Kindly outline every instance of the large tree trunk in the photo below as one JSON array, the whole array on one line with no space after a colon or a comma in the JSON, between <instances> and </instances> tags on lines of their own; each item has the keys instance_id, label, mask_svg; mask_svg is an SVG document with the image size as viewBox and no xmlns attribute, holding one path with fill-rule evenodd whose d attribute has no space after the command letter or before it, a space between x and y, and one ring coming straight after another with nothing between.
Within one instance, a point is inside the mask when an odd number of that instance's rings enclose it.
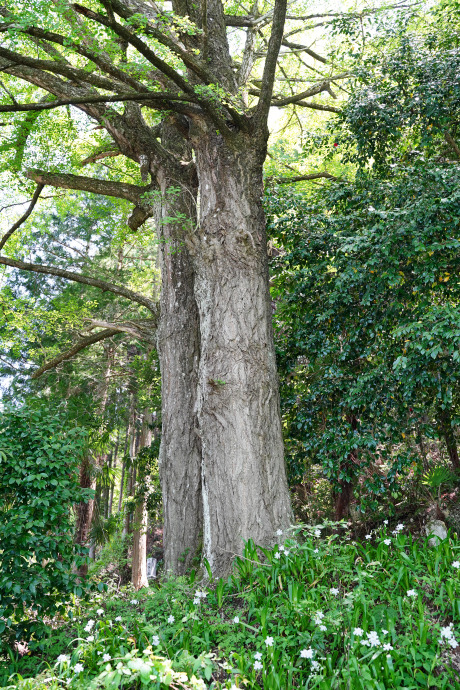
<instances>
[{"instance_id":1,"label":"large tree trunk","mask_svg":"<svg viewBox=\"0 0 460 690\"><path fill-rule=\"evenodd\" d=\"M196 223L197 182L194 170L190 169L188 176L182 174L179 181L162 169L156 174L162 201L157 211L157 221L161 239L160 248L160 262L162 279L160 324L158 330L158 345L162 382L162 431L159 463L163 500L164 523L165 571L183 575L200 548L202 525L201 479L201 449L196 410L196 398L200 349L199 317L194 295L194 274L190 255L184 243L185 232ZM190 160L190 151L184 151L184 143L175 131L167 127L162 140L169 149L180 146L182 159ZM176 190L179 182L181 191Z\"/></svg>"},{"instance_id":2,"label":"large tree trunk","mask_svg":"<svg viewBox=\"0 0 460 690\"><path fill-rule=\"evenodd\" d=\"M195 264L195 293L200 316L201 336L201 351L197 405L202 445L202 481L204 524L204 555L209 561L213 574L220 576L229 572L234 555L242 553L243 541L251 538L263 546L274 543L277 529L286 529L293 520L284 462L277 373L271 320L272 314L268 282L267 248L262 200L262 167L265 154L265 142L240 133L231 147L211 128L192 133L200 186L200 225L190 240Z\"/></svg>"}]
</instances>

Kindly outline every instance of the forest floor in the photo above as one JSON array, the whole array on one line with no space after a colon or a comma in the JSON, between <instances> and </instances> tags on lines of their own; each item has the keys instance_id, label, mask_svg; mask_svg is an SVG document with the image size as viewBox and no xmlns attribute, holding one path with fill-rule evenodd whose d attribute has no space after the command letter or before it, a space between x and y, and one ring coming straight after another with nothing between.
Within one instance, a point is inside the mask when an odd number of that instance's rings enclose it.
<instances>
[{"instance_id":1,"label":"forest floor","mask_svg":"<svg viewBox=\"0 0 460 690\"><path fill-rule=\"evenodd\" d=\"M430 547L426 537L412 535L408 524L383 522L359 541L346 525L297 526L286 534L277 535L281 543L271 550L261 550L248 542L243 556L235 561L233 575L226 580L198 582L196 573L184 578L152 581L151 586L135 593L130 587L117 588L110 582L107 591L93 594L89 602L77 601L65 620L56 620L39 649L21 656L12 651L1 669L1 687L35 690L69 688L158 688L286 690L292 688L383 690L389 688L460 688L460 541L451 537Z\"/></svg>"}]
</instances>

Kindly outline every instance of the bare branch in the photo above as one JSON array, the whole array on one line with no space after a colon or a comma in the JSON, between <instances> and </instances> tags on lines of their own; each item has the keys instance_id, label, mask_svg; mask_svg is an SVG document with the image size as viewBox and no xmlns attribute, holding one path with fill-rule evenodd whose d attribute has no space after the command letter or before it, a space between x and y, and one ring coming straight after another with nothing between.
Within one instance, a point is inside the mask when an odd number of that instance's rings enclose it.
<instances>
[{"instance_id":1,"label":"bare branch","mask_svg":"<svg viewBox=\"0 0 460 690\"><path fill-rule=\"evenodd\" d=\"M157 302L131 290L123 286L118 286L102 280L70 271L47 265L27 263L22 261L0 256L0 265L4 265L22 270L60 277L72 281L92 286L102 290L104 292L108 291L123 297L133 302L143 305L156 316L158 312L158 306Z\"/></svg>"},{"instance_id":2,"label":"bare branch","mask_svg":"<svg viewBox=\"0 0 460 690\"><path fill-rule=\"evenodd\" d=\"M156 331L158 323L158 319L137 319L132 321L120 322L109 322L97 319L89 319L92 328L97 327L101 328L112 329L118 332L123 332L128 334L137 339L147 342L156 346L157 344L157 338Z\"/></svg>"},{"instance_id":3,"label":"bare branch","mask_svg":"<svg viewBox=\"0 0 460 690\"><path fill-rule=\"evenodd\" d=\"M295 103L309 97L316 95L325 91L330 92L330 80L325 80L320 83L315 85L304 91L293 96L288 97L284 98L276 97L273 98L272 104L280 107Z\"/></svg>"},{"instance_id":4,"label":"bare branch","mask_svg":"<svg viewBox=\"0 0 460 690\"><path fill-rule=\"evenodd\" d=\"M113 336L119 333L121 331L109 328L102 331L83 338L68 350L55 357L34 372L31 378L33 379L37 379L45 372L56 367L63 362L72 358L82 350L102 340Z\"/></svg>"},{"instance_id":5,"label":"bare branch","mask_svg":"<svg viewBox=\"0 0 460 690\"><path fill-rule=\"evenodd\" d=\"M279 184L283 184L299 182L304 181L314 180L322 178L334 180L338 180L341 179L325 171L321 172L288 177L283 177L271 178Z\"/></svg>"},{"instance_id":6,"label":"bare branch","mask_svg":"<svg viewBox=\"0 0 460 690\"><path fill-rule=\"evenodd\" d=\"M2 249L8 240L13 234L27 219L31 214L45 185L39 182L35 191L29 206L25 213L21 217L5 234L0 241L0 250Z\"/></svg>"},{"instance_id":7,"label":"bare branch","mask_svg":"<svg viewBox=\"0 0 460 690\"><path fill-rule=\"evenodd\" d=\"M325 64L328 62L326 58L324 58L310 48L302 45L293 43L285 39L282 41L282 45L291 49L292 50L299 50L306 53L311 57Z\"/></svg>"},{"instance_id":8,"label":"bare branch","mask_svg":"<svg viewBox=\"0 0 460 690\"><path fill-rule=\"evenodd\" d=\"M341 109L334 106L304 101L303 100L295 103L296 106L306 107L312 109L328 112L339 113L341 112Z\"/></svg>"},{"instance_id":9,"label":"bare branch","mask_svg":"<svg viewBox=\"0 0 460 690\"><path fill-rule=\"evenodd\" d=\"M116 157L122 154L120 150L115 150L104 151L100 151L93 154L89 156L82 161L78 164L82 167L94 163L99 160L103 159L107 157Z\"/></svg>"}]
</instances>

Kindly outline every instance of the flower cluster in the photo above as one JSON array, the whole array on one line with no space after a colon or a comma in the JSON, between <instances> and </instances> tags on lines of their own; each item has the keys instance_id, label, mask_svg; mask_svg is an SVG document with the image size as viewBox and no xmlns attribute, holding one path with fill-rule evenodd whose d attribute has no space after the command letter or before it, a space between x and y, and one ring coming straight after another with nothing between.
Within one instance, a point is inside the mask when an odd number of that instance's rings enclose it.
<instances>
[{"instance_id":1,"label":"flower cluster","mask_svg":"<svg viewBox=\"0 0 460 690\"><path fill-rule=\"evenodd\" d=\"M445 644L449 645L453 649L457 648L459 645L455 637L452 623L448 626L442 627L440 632L441 636L439 642L441 644Z\"/></svg>"},{"instance_id":2,"label":"flower cluster","mask_svg":"<svg viewBox=\"0 0 460 690\"><path fill-rule=\"evenodd\" d=\"M193 602L194 605L199 605L201 602L201 600L206 598L207 596L207 592L205 591L201 591L197 590L194 597Z\"/></svg>"}]
</instances>

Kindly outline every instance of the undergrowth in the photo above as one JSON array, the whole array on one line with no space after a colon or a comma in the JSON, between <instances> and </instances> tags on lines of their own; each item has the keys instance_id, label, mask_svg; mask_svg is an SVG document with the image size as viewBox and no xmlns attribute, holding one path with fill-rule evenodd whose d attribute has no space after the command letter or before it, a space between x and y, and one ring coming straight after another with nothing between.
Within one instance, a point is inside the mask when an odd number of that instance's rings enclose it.
<instances>
[{"instance_id":1,"label":"undergrowth","mask_svg":"<svg viewBox=\"0 0 460 690\"><path fill-rule=\"evenodd\" d=\"M460 579L460 542L450 538L431 548L426 540L414 538L401 524L391 529L385 523L361 543L352 541L344 527L327 525L311 527L299 526L277 536L278 544L270 550L246 543L243 557L235 559L233 575L226 580L197 582L195 572L188 578L170 579L135 593L127 589L95 595L89 604L74 606L75 619L50 632L39 653L19 659L12 654L4 665L3 687L34 690L45 689L148 688L160 690L167 688L282 690L297 688L324 690L384 690L388 688L460 688Z\"/></svg>"}]
</instances>

